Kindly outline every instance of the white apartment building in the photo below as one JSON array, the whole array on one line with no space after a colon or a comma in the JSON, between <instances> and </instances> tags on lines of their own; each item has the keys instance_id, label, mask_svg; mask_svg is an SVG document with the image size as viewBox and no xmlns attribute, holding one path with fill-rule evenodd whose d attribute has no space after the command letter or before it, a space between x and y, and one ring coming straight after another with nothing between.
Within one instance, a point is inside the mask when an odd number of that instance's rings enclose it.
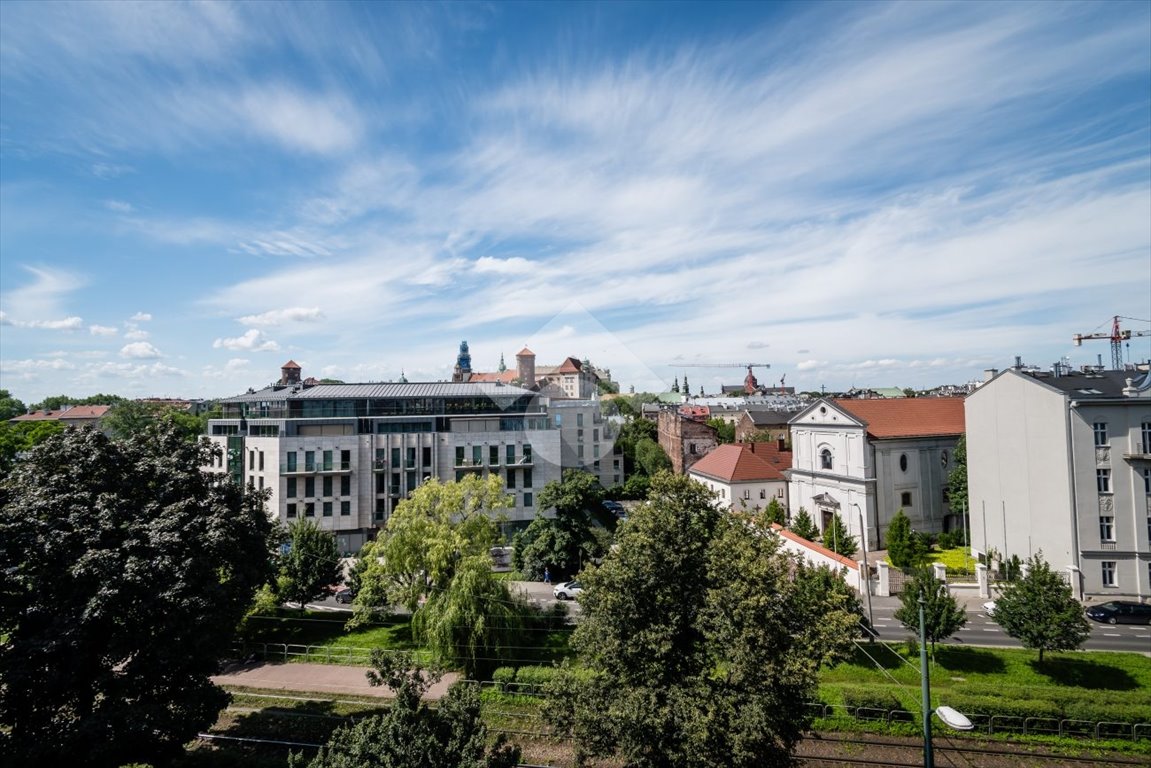
<instances>
[{"instance_id":1,"label":"white apartment building","mask_svg":"<svg viewBox=\"0 0 1151 768\"><path fill-rule=\"evenodd\" d=\"M966 399L967 451L972 545L982 553L992 548L1005 557L1018 556L1022 559L1040 551L1055 570L1063 570L1078 594L1102 598L1121 597L1151 600L1151 374L1128 371L1073 371L1059 365L1051 372L1011 368L995 375Z\"/></svg>"},{"instance_id":2,"label":"white apartment building","mask_svg":"<svg viewBox=\"0 0 1151 768\"><path fill-rule=\"evenodd\" d=\"M355 551L385 524L398 503L430 476L446 482L473 473L500 476L515 504L504 513L511 523L526 524L540 512L535 497L548 482L560 479L564 468L595 470L598 452L600 481L622 477L622 457L615 453L613 439L600 415L598 401L563 401L562 410L552 411L548 399L533 391L505 384L460 382L308 385L300 380L299 369L293 362L284 366L279 383L222 401L223 417L209 421L208 436L225 450L220 466L237 481L270 491L269 512L285 523L305 517L334 532L342 551ZM571 414L571 443L560 413Z\"/></svg>"}]
</instances>

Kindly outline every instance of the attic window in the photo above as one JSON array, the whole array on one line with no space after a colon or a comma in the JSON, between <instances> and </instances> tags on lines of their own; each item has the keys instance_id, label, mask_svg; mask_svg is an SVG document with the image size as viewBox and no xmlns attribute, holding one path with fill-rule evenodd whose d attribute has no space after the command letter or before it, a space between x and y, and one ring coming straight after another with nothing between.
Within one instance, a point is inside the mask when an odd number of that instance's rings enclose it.
<instances>
[{"instance_id":1,"label":"attic window","mask_svg":"<svg viewBox=\"0 0 1151 768\"><path fill-rule=\"evenodd\" d=\"M1080 394L1089 395L1102 395L1103 393L1099 390L1095 388L1081 388L1077 390Z\"/></svg>"},{"instance_id":2,"label":"attic window","mask_svg":"<svg viewBox=\"0 0 1151 768\"><path fill-rule=\"evenodd\" d=\"M901 471L906 472L908 465L908 459L906 454L901 454L899 461Z\"/></svg>"}]
</instances>

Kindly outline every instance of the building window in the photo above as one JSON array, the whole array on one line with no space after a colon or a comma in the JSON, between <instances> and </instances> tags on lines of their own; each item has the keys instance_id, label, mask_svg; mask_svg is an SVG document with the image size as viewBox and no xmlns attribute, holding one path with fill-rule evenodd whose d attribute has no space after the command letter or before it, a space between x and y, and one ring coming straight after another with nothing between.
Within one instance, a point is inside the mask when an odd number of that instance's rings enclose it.
<instances>
[{"instance_id":1,"label":"building window","mask_svg":"<svg viewBox=\"0 0 1151 768\"><path fill-rule=\"evenodd\" d=\"M286 458L287 462L286 472L297 472L297 453L293 451L288 453Z\"/></svg>"},{"instance_id":2,"label":"building window","mask_svg":"<svg viewBox=\"0 0 1151 768\"><path fill-rule=\"evenodd\" d=\"M332 496L333 484L331 476L326 476L322 478L323 496L328 497Z\"/></svg>"},{"instance_id":3,"label":"building window","mask_svg":"<svg viewBox=\"0 0 1151 768\"><path fill-rule=\"evenodd\" d=\"M351 511L350 508L350 501L345 500L340 502L340 512L341 516L349 516Z\"/></svg>"},{"instance_id":4,"label":"building window","mask_svg":"<svg viewBox=\"0 0 1151 768\"><path fill-rule=\"evenodd\" d=\"M405 465L407 469L413 469L416 465L416 447L406 447L406 461Z\"/></svg>"},{"instance_id":5,"label":"building window","mask_svg":"<svg viewBox=\"0 0 1151 768\"><path fill-rule=\"evenodd\" d=\"M1107 424L1104 422L1096 422L1093 424L1094 442L1094 446L1104 446L1108 444Z\"/></svg>"},{"instance_id":6,"label":"building window","mask_svg":"<svg viewBox=\"0 0 1151 768\"><path fill-rule=\"evenodd\" d=\"M322 509L322 515L325 517L331 517L333 513L333 503L329 501L324 501Z\"/></svg>"},{"instance_id":7,"label":"building window","mask_svg":"<svg viewBox=\"0 0 1151 768\"><path fill-rule=\"evenodd\" d=\"M265 451L261 450L258 453L258 469L262 472L264 469L264 463L265 459L264 452Z\"/></svg>"},{"instance_id":8,"label":"building window","mask_svg":"<svg viewBox=\"0 0 1151 768\"><path fill-rule=\"evenodd\" d=\"M515 463L515 444L509 444L505 446L505 462L510 465Z\"/></svg>"},{"instance_id":9,"label":"building window","mask_svg":"<svg viewBox=\"0 0 1151 768\"><path fill-rule=\"evenodd\" d=\"M1114 534L1114 516L1100 516L1100 537L1102 541L1112 542L1115 541Z\"/></svg>"},{"instance_id":10,"label":"building window","mask_svg":"<svg viewBox=\"0 0 1151 768\"><path fill-rule=\"evenodd\" d=\"M465 448L462 446L457 446L455 450L455 462L456 466L463 466L465 462Z\"/></svg>"},{"instance_id":11,"label":"building window","mask_svg":"<svg viewBox=\"0 0 1151 768\"><path fill-rule=\"evenodd\" d=\"M599 430L600 429L597 428L593 429L593 440L597 442L599 441Z\"/></svg>"},{"instance_id":12,"label":"building window","mask_svg":"<svg viewBox=\"0 0 1151 768\"><path fill-rule=\"evenodd\" d=\"M576 416L577 427L582 427L584 423L584 413L577 413Z\"/></svg>"},{"instance_id":13,"label":"building window","mask_svg":"<svg viewBox=\"0 0 1151 768\"><path fill-rule=\"evenodd\" d=\"M582 444L577 446L577 454L578 458L582 460L584 457L584 447Z\"/></svg>"},{"instance_id":14,"label":"building window","mask_svg":"<svg viewBox=\"0 0 1151 768\"><path fill-rule=\"evenodd\" d=\"M249 455L249 470L255 470L255 452L250 450Z\"/></svg>"},{"instance_id":15,"label":"building window","mask_svg":"<svg viewBox=\"0 0 1151 768\"><path fill-rule=\"evenodd\" d=\"M599 444L593 444L593 457L598 460L600 454L600 448ZM598 461L596 462L598 465Z\"/></svg>"},{"instance_id":16,"label":"building window","mask_svg":"<svg viewBox=\"0 0 1151 768\"><path fill-rule=\"evenodd\" d=\"M341 450L341 463L340 470L351 470L350 450Z\"/></svg>"},{"instance_id":17,"label":"building window","mask_svg":"<svg viewBox=\"0 0 1151 768\"><path fill-rule=\"evenodd\" d=\"M472 447L472 462L473 466L482 466L482 445L476 445Z\"/></svg>"},{"instance_id":18,"label":"building window","mask_svg":"<svg viewBox=\"0 0 1151 768\"><path fill-rule=\"evenodd\" d=\"M305 517L314 517L315 515L314 503L308 501L305 505Z\"/></svg>"},{"instance_id":19,"label":"building window","mask_svg":"<svg viewBox=\"0 0 1151 768\"><path fill-rule=\"evenodd\" d=\"M516 486L515 475L515 471L509 468L506 473L506 487L509 489L514 489Z\"/></svg>"},{"instance_id":20,"label":"building window","mask_svg":"<svg viewBox=\"0 0 1151 768\"><path fill-rule=\"evenodd\" d=\"M581 427L581 429L577 429L577 441L583 441L584 437L584 431Z\"/></svg>"},{"instance_id":21,"label":"building window","mask_svg":"<svg viewBox=\"0 0 1151 768\"><path fill-rule=\"evenodd\" d=\"M829 448L825 448L820 451L820 461L821 469L830 470L833 468L833 460L832 453Z\"/></svg>"},{"instance_id":22,"label":"building window","mask_svg":"<svg viewBox=\"0 0 1151 768\"><path fill-rule=\"evenodd\" d=\"M494 445L489 447L489 465L499 465L499 445Z\"/></svg>"},{"instance_id":23,"label":"building window","mask_svg":"<svg viewBox=\"0 0 1151 768\"><path fill-rule=\"evenodd\" d=\"M1145 494L1151 495L1151 468L1144 468L1142 474L1143 475L1144 489Z\"/></svg>"},{"instance_id":24,"label":"building window","mask_svg":"<svg viewBox=\"0 0 1151 768\"><path fill-rule=\"evenodd\" d=\"M432 450L430 446L424 446L422 449L422 466L425 468L429 468L432 463Z\"/></svg>"},{"instance_id":25,"label":"building window","mask_svg":"<svg viewBox=\"0 0 1151 768\"><path fill-rule=\"evenodd\" d=\"M297 495L297 479L293 477L287 479L286 498L295 498Z\"/></svg>"},{"instance_id":26,"label":"building window","mask_svg":"<svg viewBox=\"0 0 1151 768\"><path fill-rule=\"evenodd\" d=\"M323 457L323 471L331 471L333 467L333 450L325 450L322 455Z\"/></svg>"},{"instance_id":27,"label":"building window","mask_svg":"<svg viewBox=\"0 0 1151 768\"><path fill-rule=\"evenodd\" d=\"M1141 425L1141 439L1142 447L1141 454L1151 454L1151 422L1143 422Z\"/></svg>"},{"instance_id":28,"label":"building window","mask_svg":"<svg viewBox=\"0 0 1151 768\"><path fill-rule=\"evenodd\" d=\"M262 476L259 476L258 481L259 490L264 490L265 482L264 476L260 475Z\"/></svg>"},{"instance_id":29,"label":"building window","mask_svg":"<svg viewBox=\"0 0 1151 768\"><path fill-rule=\"evenodd\" d=\"M948 465L949 457L948 452L945 450L941 452L940 458L941 460L941 464L945 469Z\"/></svg>"},{"instance_id":30,"label":"building window","mask_svg":"<svg viewBox=\"0 0 1151 768\"><path fill-rule=\"evenodd\" d=\"M315 479L311 477L305 478L305 497L315 497Z\"/></svg>"},{"instance_id":31,"label":"building window","mask_svg":"<svg viewBox=\"0 0 1151 768\"><path fill-rule=\"evenodd\" d=\"M310 472L315 471L315 456L314 451L305 451L305 471Z\"/></svg>"},{"instance_id":32,"label":"building window","mask_svg":"<svg viewBox=\"0 0 1151 768\"><path fill-rule=\"evenodd\" d=\"M522 478L523 480L523 488L529 488L533 487L533 482L532 469L524 469Z\"/></svg>"},{"instance_id":33,"label":"building window","mask_svg":"<svg viewBox=\"0 0 1151 768\"><path fill-rule=\"evenodd\" d=\"M385 519L387 499L377 499L373 517L374 521L381 521Z\"/></svg>"},{"instance_id":34,"label":"building window","mask_svg":"<svg viewBox=\"0 0 1151 768\"><path fill-rule=\"evenodd\" d=\"M901 506L906 507L912 507L912 493L909 491L902 491L901 494Z\"/></svg>"},{"instance_id":35,"label":"building window","mask_svg":"<svg viewBox=\"0 0 1151 768\"><path fill-rule=\"evenodd\" d=\"M743 499L748 500L750 500L751 495L750 494L750 489L744 489L743 494Z\"/></svg>"},{"instance_id":36,"label":"building window","mask_svg":"<svg viewBox=\"0 0 1151 768\"><path fill-rule=\"evenodd\" d=\"M286 507L286 515L289 519L297 517L297 505L294 503L289 503Z\"/></svg>"},{"instance_id":37,"label":"building window","mask_svg":"<svg viewBox=\"0 0 1151 768\"><path fill-rule=\"evenodd\" d=\"M767 493L766 489L760 489L759 499L766 499Z\"/></svg>"},{"instance_id":38,"label":"building window","mask_svg":"<svg viewBox=\"0 0 1151 768\"><path fill-rule=\"evenodd\" d=\"M348 476L342 476L340 479L340 496L350 496L351 492L351 478Z\"/></svg>"},{"instance_id":39,"label":"building window","mask_svg":"<svg viewBox=\"0 0 1151 768\"><path fill-rule=\"evenodd\" d=\"M562 414L556 412L555 417L555 426L558 428L562 427Z\"/></svg>"},{"instance_id":40,"label":"building window","mask_svg":"<svg viewBox=\"0 0 1151 768\"><path fill-rule=\"evenodd\" d=\"M1101 561L1102 586L1107 587L1117 587L1116 568L1116 561Z\"/></svg>"},{"instance_id":41,"label":"building window","mask_svg":"<svg viewBox=\"0 0 1151 768\"><path fill-rule=\"evenodd\" d=\"M1097 491L1102 494L1107 494L1111 493L1110 481L1111 477L1111 469L1101 468L1103 469L1097 469Z\"/></svg>"},{"instance_id":42,"label":"building window","mask_svg":"<svg viewBox=\"0 0 1151 768\"><path fill-rule=\"evenodd\" d=\"M694 443L690 443L692 444L689 444L689 452L692 456L696 454L696 446Z\"/></svg>"},{"instance_id":43,"label":"building window","mask_svg":"<svg viewBox=\"0 0 1151 768\"><path fill-rule=\"evenodd\" d=\"M533 506L533 494L529 492L525 492L523 498L523 504L525 508Z\"/></svg>"},{"instance_id":44,"label":"building window","mask_svg":"<svg viewBox=\"0 0 1151 768\"><path fill-rule=\"evenodd\" d=\"M908 465L908 459L906 454L901 454L899 460L899 464L901 471L906 472Z\"/></svg>"},{"instance_id":45,"label":"building window","mask_svg":"<svg viewBox=\"0 0 1151 768\"><path fill-rule=\"evenodd\" d=\"M527 464L532 463L532 446L528 443L524 443L522 450L522 463Z\"/></svg>"}]
</instances>

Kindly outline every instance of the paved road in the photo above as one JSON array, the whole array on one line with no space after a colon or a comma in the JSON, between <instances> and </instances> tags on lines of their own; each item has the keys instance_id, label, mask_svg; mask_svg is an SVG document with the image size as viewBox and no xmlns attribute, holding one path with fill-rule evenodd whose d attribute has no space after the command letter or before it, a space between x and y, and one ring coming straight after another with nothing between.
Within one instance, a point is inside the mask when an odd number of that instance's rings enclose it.
<instances>
[{"instance_id":1,"label":"paved road","mask_svg":"<svg viewBox=\"0 0 1151 768\"><path fill-rule=\"evenodd\" d=\"M999 625L987 616L982 606L984 600L978 597L958 597L967 612L967 625L945 643L963 645L1020 648L1020 643L1006 634ZM1151 626L1122 625L1112 626L1091 621L1091 635L1083 647L1088 650L1122 651L1143 653L1151 656ZM892 617L900 604L898 599L873 597L873 608L874 624L882 640L893 641L903 640L913 635Z\"/></svg>"}]
</instances>

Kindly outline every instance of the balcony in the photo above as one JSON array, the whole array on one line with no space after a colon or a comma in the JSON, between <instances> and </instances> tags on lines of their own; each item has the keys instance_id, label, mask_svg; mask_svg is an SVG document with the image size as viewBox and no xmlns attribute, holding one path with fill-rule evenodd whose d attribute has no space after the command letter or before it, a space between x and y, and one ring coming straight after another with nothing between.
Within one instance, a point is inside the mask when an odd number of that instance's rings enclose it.
<instances>
[{"instance_id":1,"label":"balcony","mask_svg":"<svg viewBox=\"0 0 1151 768\"><path fill-rule=\"evenodd\" d=\"M330 474L351 473L351 462L345 463L334 462L336 463L325 463L316 465L315 472L321 474Z\"/></svg>"}]
</instances>

